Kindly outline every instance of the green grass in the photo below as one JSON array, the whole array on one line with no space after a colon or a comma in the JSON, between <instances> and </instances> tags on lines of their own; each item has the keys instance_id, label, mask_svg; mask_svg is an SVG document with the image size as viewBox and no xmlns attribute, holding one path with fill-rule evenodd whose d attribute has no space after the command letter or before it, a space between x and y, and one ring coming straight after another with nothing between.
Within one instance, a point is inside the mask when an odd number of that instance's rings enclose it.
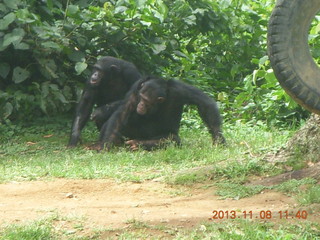
<instances>
[{"instance_id":1,"label":"green grass","mask_svg":"<svg viewBox=\"0 0 320 240\"><path fill-rule=\"evenodd\" d=\"M62 120L55 122L48 120L42 120L28 126L0 125L0 182L41 180L59 178L88 179L110 178L119 181L128 181L139 182L159 178L173 185L187 185L191 187L194 183L215 184L218 188L217 194L224 198L230 198L237 199L251 196L267 189L283 192L290 195L296 196L300 204L307 205L320 202L320 189L313 179L292 180L276 186L269 187L244 185L250 178L258 176L272 176L283 172L283 163L275 164L265 161L266 157L284 146L292 132L288 130L270 129L263 126L255 126L238 123L234 125L224 124L224 132L229 146L212 146L212 142L206 128L193 129L182 127L181 131L182 147L169 146L168 148L151 152L145 151L130 152L126 147L115 148L108 152L104 151L100 152L85 149L83 145L90 145L97 139L98 133L92 124L84 130L82 136L84 144L74 149L65 148L69 138L70 122ZM31 223L27 225L13 225L0 228L0 240L15 239L108 239L109 235L113 239L268 239L320 239L320 229L318 224L306 222L273 224L247 221L228 221L221 223L205 223L189 230L158 226L151 226L145 223L134 220L127 223L129 227L124 229L92 229L88 236L82 236L80 228L59 229L56 226L60 219L46 219L39 222ZM77 226L83 226L80 221Z\"/></svg>"},{"instance_id":2,"label":"green grass","mask_svg":"<svg viewBox=\"0 0 320 240\"><path fill-rule=\"evenodd\" d=\"M0 228L0 240L59 240L63 239L74 240L81 240L98 239L99 234L97 230L93 229L90 233L90 237L86 236L87 234L82 231L84 230L83 223L83 219L80 219L72 217L67 217L61 216L57 213L53 213L52 216L47 217L37 221L32 222L25 224L13 224L6 227Z\"/></svg>"},{"instance_id":3,"label":"green grass","mask_svg":"<svg viewBox=\"0 0 320 240\"><path fill-rule=\"evenodd\" d=\"M294 239L311 240L315 240L320 239L319 233L320 229L319 225L311 223L309 223L302 225L298 223L285 223L281 225L270 223L264 223L263 225L259 223L246 220L235 220L231 222L226 221L218 223L204 223L196 228L185 230L187 229L172 228L161 226L151 226L145 223L133 220L127 229L115 229L100 232L101 236L107 235L116 236L117 237L109 239L164 239L187 240L193 239L197 240L208 239L224 239L228 240L233 239L238 240L246 239L250 240L263 239L296 240Z\"/></svg>"},{"instance_id":4,"label":"green grass","mask_svg":"<svg viewBox=\"0 0 320 240\"><path fill-rule=\"evenodd\" d=\"M237 220L233 222L228 222L209 224L205 224L202 228L194 230L187 238L183 236L176 239L225 239L240 240L245 239L249 240L264 239L287 239L285 240L302 239L306 240L308 239L312 240L320 238L319 231L320 230L318 225L308 224L302 225L293 223L289 225L289 224L280 225L279 227L275 227L276 225L272 223L264 223L263 225L257 222L248 221L244 220Z\"/></svg>"},{"instance_id":5,"label":"green grass","mask_svg":"<svg viewBox=\"0 0 320 240\"><path fill-rule=\"evenodd\" d=\"M175 173L198 167L214 166L213 170L204 176L180 176L172 183L187 184L217 178L236 178L243 181L250 175L258 175L268 172L274 172L279 170L263 161L265 155L275 150L284 144L290 134L287 130L280 134L275 131L268 131L259 127L249 126L240 124L236 126L225 126L225 133L228 143L228 147L218 146L212 146L212 141L206 129L191 130L181 127L181 137L184 145L180 148L173 146L152 152L142 151L132 152L124 147L115 148L108 152L104 151L99 153L92 150L85 150L83 144L74 149L67 149L65 145L68 141L69 127L65 124L37 125L27 128L20 128L12 135L10 128L6 133L10 136L3 139L0 145L0 182L32 180L44 178L79 178L83 179L104 178L112 178L125 181L141 181L161 177L171 177ZM92 125L83 131L83 140L85 145L90 145L97 139L98 133Z\"/></svg>"},{"instance_id":6,"label":"green grass","mask_svg":"<svg viewBox=\"0 0 320 240\"><path fill-rule=\"evenodd\" d=\"M320 239L320 228L319 224L306 222L302 224L298 222L284 222L280 224L271 223L267 222L263 224L247 220L238 220L219 222L206 222L194 228L181 228L159 225L153 225L133 219L127 222L127 227L118 229L95 229L90 233L83 233L81 228L74 226L69 226L63 225L64 227L59 226L59 221L50 219L35 222L25 225L12 225L0 231L0 240L56 240L60 239L73 240L79 240L118 239L173 239L177 240L202 239L233 239L238 240L246 239L250 240L263 239L307 240L315 240Z\"/></svg>"},{"instance_id":7,"label":"green grass","mask_svg":"<svg viewBox=\"0 0 320 240\"><path fill-rule=\"evenodd\" d=\"M267 187L258 185L252 186L248 186L226 182L227 183L218 183L215 185L219 188L216 192L217 195L221 196L222 200L223 199L229 198L238 200L239 199L252 196L262 192Z\"/></svg>"},{"instance_id":8,"label":"green grass","mask_svg":"<svg viewBox=\"0 0 320 240\"><path fill-rule=\"evenodd\" d=\"M320 203L320 187L319 185L315 185L310 187L304 192L300 195L298 196L298 200L301 204L305 205L309 205L315 203Z\"/></svg>"},{"instance_id":9,"label":"green grass","mask_svg":"<svg viewBox=\"0 0 320 240\"><path fill-rule=\"evenodd\" d=\"M17 239L26 240L33 240L37 239L42 240L42 239L51 240L58 239L54 237L54 236L50 222L34 222L34 223L27 225L13 225L5 229L2 233L0 231L0 240L19 240Z\"/></svg>"},{"instance_id":10,"label":"green grass","mask_svg":"<svg viewBox=\"0 0 320 240\"><path fill-rule=\"evenodd\" d=\"M294 179L284 182L283 183L276 186L274 188L279 191L290 194L299 192L303 191L299 188L301 188L301 186L309 186L309 187L317 183L317 181L311 178L306 178L304 179L298 180Z\"/></svg>"}]
</instances>

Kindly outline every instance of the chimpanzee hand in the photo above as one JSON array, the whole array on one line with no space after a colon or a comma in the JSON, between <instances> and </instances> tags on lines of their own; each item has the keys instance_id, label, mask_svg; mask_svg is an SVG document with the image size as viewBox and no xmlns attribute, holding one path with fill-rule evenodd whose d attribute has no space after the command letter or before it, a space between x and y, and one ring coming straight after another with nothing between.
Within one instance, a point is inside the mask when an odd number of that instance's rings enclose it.
<instances>
[{"instance_id":1,"label":"chimpanzee hand","mask_svg":"<svg viewBox=\"0 0 320 240\"><path fill-rule=\"evenodd\" d=\"M130 150L135 151L139 150L139 141L137 140L129 140L125 142L125 144L130 145Z\"/></svg>"}]
</instances>

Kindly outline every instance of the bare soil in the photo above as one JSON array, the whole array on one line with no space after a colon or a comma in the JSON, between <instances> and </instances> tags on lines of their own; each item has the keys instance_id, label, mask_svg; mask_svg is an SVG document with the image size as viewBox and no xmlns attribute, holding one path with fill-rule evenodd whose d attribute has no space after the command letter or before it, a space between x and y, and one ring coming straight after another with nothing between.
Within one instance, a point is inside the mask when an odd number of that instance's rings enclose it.
<instances>
[{"instance_id":1,"label":"bare soil","mask_svg":"<svg viewBox=\"0 0 320 240\"><path fill-rule=\"evenodd\" d=\"M254 219L262 220L259 215L260 211L271 211L275 218L266 221L279 221L278 211L292 210L297 211L295 200L279 192L268 191L252 197L238 200L230 199L221 200L214 194L215 188L205 188L199 186L191 188L171 186L158 182L130 183L119 183L109 180L82 180L56 179L51 181L17 182L4 183L0 185L0 226L15 223L24 223L49 217L54 214L69 217L82 219L87 227L98 227L112 229L125 227L132 220L142 221L151 224L161 224L170 226L191 227L207 221L219 221L210 219L214 210L221 211L227 211L236 210L238 215L243 218L243 211L253 211ZM307 216L311 219L319 219L319 213Z\"/></svg>"}]
</instances>

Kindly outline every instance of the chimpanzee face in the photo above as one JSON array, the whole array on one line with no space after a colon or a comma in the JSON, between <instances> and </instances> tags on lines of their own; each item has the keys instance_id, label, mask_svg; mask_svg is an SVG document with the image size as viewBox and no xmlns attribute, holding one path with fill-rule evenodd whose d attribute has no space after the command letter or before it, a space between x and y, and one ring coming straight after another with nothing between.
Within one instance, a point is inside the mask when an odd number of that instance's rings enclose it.
<instances>
[{"instance_id":1,"label":"chimpanzee face","mask_svg":"<svg viewBox=\"0 0 320 240\"><path fill-rule=\"evenodd\" d=\"M114 65L112 65L108 67L104 67L99 64L99 62L93 66L93 71L89 80L89 84L94 87L96 87L100 86L102 82L107 82L113 80L111 79L116 77L114 76L120 71L118 66Z\"/></svg>"},{"instance_id":2,"label":"chimpanzee face","mask_svg":"<svg viewBox=\"0 0 320 240\"><path fill-rule=\"evenodd\" d=\"M157 111L158 107L162 103L166 100L166 87L158 84L157 83L156 81L151 80L149 81L144 82L141 84L141 88L139 92L139 101L136 110L138 114L142 115L151 114Z\"/></svg>"},{"instance_id":3,"label":"chimpanzee face","mask_svg":"<svg viewBox=\"0 0 320 240\"><path fill-rule=\"evenodd\" d=\"M95 86L99 86L101 82L105 75L103 71L100 67L99 65L95 65L93 69L92 76L91 74L90 81L90 85Z\"/></svg>"}]
</instances>

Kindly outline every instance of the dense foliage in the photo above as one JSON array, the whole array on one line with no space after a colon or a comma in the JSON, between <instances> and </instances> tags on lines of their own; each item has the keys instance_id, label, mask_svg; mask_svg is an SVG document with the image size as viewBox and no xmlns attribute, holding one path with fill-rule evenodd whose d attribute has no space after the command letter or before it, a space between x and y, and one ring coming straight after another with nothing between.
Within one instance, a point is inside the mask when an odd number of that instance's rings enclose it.
<instances>
[{"instance_id":1,"label":"dense foliage","mask_svg":"<svg viewBox=\"0 0 320 240\"><path fill-rule=\"evenodd\" d=\"M118 57L134 62L142 72L180 79L200 87L219 101L225 120L266 121L271 124L293 122L307 114L286 96L276 80L270 67L266 52L266 31L269 16L274 5L274 0L138 0L25 0L4 0L0 5L0 117L4 120L26 119L45 114L49 115L70 112L78 98L85 80L90 72L90 66L99 56L110 55ZM319 31L315 31L315 39Z\"/></svg>"}]
</instances>

